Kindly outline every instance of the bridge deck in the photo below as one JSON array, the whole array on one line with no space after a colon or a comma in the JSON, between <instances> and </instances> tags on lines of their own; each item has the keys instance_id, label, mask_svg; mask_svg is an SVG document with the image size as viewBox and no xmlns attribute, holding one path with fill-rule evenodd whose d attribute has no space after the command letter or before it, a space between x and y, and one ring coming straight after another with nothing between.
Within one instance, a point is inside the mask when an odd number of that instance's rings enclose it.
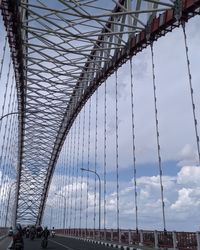
<instances>
[{"instance_id":1,"label":"bridge deck","mask_svg":"<svg viewBox=\"0 0 200 250\"><path fill-rule=\"evenodd\" d=\"M11 241L11 237L7 237L2 240L0 240L0 250L6 250L9 245Z\"/></svg>"},{"instance_id":2,"label":"bridge deck","mask_svg":"<svg viewBox=\"0 0 200 250\"><path fill-rule=\"evenodd\" d=\"M104 250L113 249L113 248L100 245L94 244L80 240L78 240L70 238L56 236L55 238L49 238L49 242L48 245L47 250L54 250L58 249L61 250L67 250L65 249L72 250L86 250L95 249ZM39 245L41 244L41 239L36 239L32 241L33 240L28 239L24 239L24 250L38 250L43 248ZM0 249L3 250L7 250L8 247L11 239L9 238L7 238L0 242Z\"/></svg>"}]
</instances>

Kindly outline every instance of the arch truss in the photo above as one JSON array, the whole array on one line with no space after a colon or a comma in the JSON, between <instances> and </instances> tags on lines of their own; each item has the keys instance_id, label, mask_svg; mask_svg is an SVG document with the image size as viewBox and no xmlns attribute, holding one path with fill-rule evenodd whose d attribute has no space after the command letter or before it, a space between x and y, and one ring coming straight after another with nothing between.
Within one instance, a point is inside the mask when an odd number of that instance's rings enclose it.
<instances>
[{"instance_id":1,"label":"arch truss","mask_svg":"<svg viewBox=\"0 0 200 250\"><path fill-rule=\"evenodd\" d=\"M49 187L56 162L66 136L75 118L88 99L102 82L133 55L140 51L153 41L164 35L199 12L200 0L194 0L98 0L57 0L53 1L37 0L1 0L0 5L9 41L15 71L20 115L19 132L18 177L16 220L25 223L41 222Z\"/></svg>"}]
</instances>

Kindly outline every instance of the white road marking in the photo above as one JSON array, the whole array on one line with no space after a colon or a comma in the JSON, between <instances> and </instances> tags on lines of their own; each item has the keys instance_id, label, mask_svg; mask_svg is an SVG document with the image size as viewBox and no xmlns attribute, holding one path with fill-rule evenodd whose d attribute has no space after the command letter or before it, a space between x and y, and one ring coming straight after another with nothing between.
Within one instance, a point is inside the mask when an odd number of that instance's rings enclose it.
<instances>
[{"instance_id":1,"label":"white road marking","mask_svg":"<svg viewBox=\"0 0 200 250\"><path fill-rule=\"evenodd\" d=\"M76 250L73 248L71 248L64 245L60 243L53 240L48 240L62 246L63 247L69 250Z\"/></svg>"}]
</instances>

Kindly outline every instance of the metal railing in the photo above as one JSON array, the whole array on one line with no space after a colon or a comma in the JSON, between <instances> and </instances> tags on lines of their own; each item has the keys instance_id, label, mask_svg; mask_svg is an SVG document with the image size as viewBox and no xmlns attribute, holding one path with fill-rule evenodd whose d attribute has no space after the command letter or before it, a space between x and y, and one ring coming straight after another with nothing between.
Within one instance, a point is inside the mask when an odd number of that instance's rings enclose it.
<instances>
[{"instance_id":1,"label":"metal railing","mask_svg":"<svg viewBox=\"0 0 200 250\"><path fill-rule=\"evenodd\" d=\"M134 230L122 230L118 231L113 229L104 230L100 230L88 229L75 229L56 229L56 233L61 235L94 240L100 241L111 242L117 244L125 245L130 246L141 246L151 248L163 248L161 249L167 248L181 250L200 250L200 232L185 232L165 231L167 232L161 231L157 231L139 230L138 232Z\"/></svg>"}]
</instances>

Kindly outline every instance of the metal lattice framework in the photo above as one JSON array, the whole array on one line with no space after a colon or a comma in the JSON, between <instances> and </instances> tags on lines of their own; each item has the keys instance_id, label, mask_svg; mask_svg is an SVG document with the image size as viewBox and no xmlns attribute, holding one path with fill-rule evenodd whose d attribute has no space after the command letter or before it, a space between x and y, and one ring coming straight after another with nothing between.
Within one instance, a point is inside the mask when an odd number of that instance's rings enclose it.
<instances>
[{"instance_id":1,"label":"metal lattice framework","mask_svg":"<svg viewBox=\"0 0 200 250\"><path fill-rule=\"evenodd\" d=\"M1 0L1 9L8 35L15 71L20 115L19 136L18 177L18 185L16 213L16 220L25 223L41 222L49 187L59 153L69 130L75 118L88 99L103 81L132 56L144 48L153 41L180 25L181 21L186 21L195 14L199 14L200 0L178 0L174 1L168 0L134 0L56 0L52 1L38 0Z\"/></svg>"}]
</instances>

